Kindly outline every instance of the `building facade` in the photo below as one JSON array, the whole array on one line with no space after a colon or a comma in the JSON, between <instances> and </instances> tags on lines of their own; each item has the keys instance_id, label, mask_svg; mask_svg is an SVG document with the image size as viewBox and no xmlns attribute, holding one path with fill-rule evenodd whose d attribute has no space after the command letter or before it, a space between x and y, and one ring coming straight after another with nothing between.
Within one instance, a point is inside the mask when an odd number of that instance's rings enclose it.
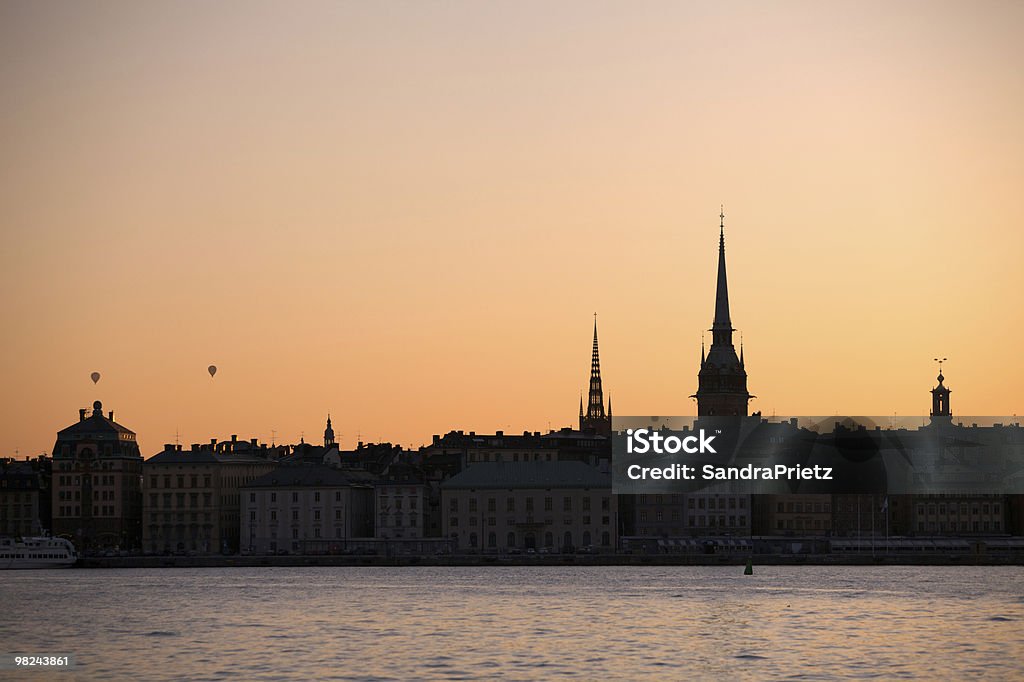
<instances>
[{"instance_id":1,"label":"building facade","mask_svg":"<svg viewBox=\"0 0 1024 682\"><path fill-rule=\"evenodd\" d=\"M374 475L317 464L298 464L281 467L249 482L241 488L241 542L244 552L259 554L287 553L296 554L321 554L345 552L352 541L373 537Z\"/></svg>"},{"instance_id":2,"label":"building facade","mask_svg":"<svg viewBox=\"0 0 1024 682\"><path fill-rule=\"evenodd\" d=\"M500 553L522 551L569 552L580 551L611 552L617 545L617 503L611 492L611 479L609 475L578 461L550 462L498 462L482 463L466 469L441 485L441 501L445 537L451 539L459 552L480 553Z\"/></svg>"},{"instance_id":3,"label":"building facade","mask_svg":"<svg viewBox=\"0 0 1024 682\"><path fill-rule=\"evenodd\" d=\"M425 537L425 520L428 507L428 489L421 471L412 465L404 464L395 464L390 467L375 487L377 522L375 526L375 536L379 539L421 539Z\"/></svg>"},{"instance_id":4,"label":"building facade","mask_svg":"<svg viewBox=\"0 0 1024 682\"><path fill-rule=\"evenodd\" d=\"M79 421L58 432L53 452L52 492L53 534L71 539L80 551L103 549L135 550L141 547L142 535L141 521L142 515L141 480L143 459L140 453L135 433L114 421L114 412L104 417L101 401L95 401L90 415L86 409L79 410Z\"/></svg>"},{"instance_id":5,"label":"building facade","mask_svg":"<svg viewBox=\"0 0 1024 682\"><path fill-rule=\"evenodd\" d=\"M193 444L190 450L182 450L180 445L166 444L163 451L146 460L143 465L143 548L146 553L165 553L232 554L239 552L240 510L240 488L256 478L273 470L276 462L258 456L259 448L249 447L246 452L233 452L231 448L213 441L208 445Z\"/></svg>"},{"instance_id":6,"label":"building facade","mask_svg":"<svg viewBox=\"0 0 1024 682\"><path fill-rule=\"evenodd\" d=\"M0 535L15 536L39 535L50 531L52 522L50 485L51 479L52 461L46 454L33 459L17 460L5 458L0 459Z\"/></svg>"}]
</instances>

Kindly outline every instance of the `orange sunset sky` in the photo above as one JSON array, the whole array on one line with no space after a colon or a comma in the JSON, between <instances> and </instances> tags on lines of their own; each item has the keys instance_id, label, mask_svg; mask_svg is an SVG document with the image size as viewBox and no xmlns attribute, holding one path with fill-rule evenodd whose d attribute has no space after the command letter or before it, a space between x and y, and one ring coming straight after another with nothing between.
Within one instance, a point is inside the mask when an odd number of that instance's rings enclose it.
<instances>
[{"instance_id":1,"label":"orange sunset sky","mask_svg":"<svg viewBox=\"0 0 1024 682\"><path fill-rule=\"evenodd\" d=\"M1017 2L476 2L258 3L6 2L0 5L0 266L1 456L49 451L57 433L97 398L137 435L147 457L178 436L186 444L218 436L319 442L328 411L344 448L358 437L418 445L447 430L542 430L573 424L589 372L592 314L599 313L603 374L617 414L692 414L701 338L713 315L719 203L725 204L732 319L744 336L753 410L781 414L925 414L937 369L931 358L944 355L954 414L1009 415L1024 411L1021 341L1024 336L1024 4Z\"/></svg>"}]
</instances>

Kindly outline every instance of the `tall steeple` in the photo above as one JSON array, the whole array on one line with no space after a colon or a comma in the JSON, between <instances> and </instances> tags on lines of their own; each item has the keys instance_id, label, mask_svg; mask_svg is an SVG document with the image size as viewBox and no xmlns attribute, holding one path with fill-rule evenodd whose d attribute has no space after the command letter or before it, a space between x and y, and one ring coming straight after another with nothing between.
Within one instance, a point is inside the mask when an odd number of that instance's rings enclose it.
<instances>
[{"instance_id":1,"label":"tall steeple","mask_svg":"<svg viewBox=\"0 0 1024 682\"><path fill-rule=\"evenodd\" d=\"M738 357L733 342L733 329L730 315L724 240L724 206L720 212L720 231L714 319L712 326L712 344L705 357L702 342L702 361L698 377L699 385L697 393L693 395L698 401L698 416L746 416L748 412L748 402L752 397L747 390L747 377L742 359Z\"/></svg>"},{"instance_id":2,"label":"tall steeple","mask_svg":"<svg viewBox=\"0 0 1024 682\"><path fill-rule=\"evenodd\" d=\"M581 416L580 423L580 430L592 429L601 434L610 434L610 416L606 413L604 405L599 352L597 322L597 314L594 313L594 326L591 371L589 386L589 391L586 414Z\"/></svg>"}]
</instances>

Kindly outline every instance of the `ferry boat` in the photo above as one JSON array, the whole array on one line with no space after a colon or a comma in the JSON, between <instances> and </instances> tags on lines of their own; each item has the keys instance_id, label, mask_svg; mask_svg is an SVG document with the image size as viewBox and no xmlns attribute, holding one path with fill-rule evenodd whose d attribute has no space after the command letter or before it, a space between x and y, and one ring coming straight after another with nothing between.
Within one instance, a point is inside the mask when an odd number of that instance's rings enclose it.
<instances>
[{"instance_id":1,"label":"ferry boat","mask_svg":"<svg viewBox=\"0 0 1024 682\"><path fill-rule=\"evenodd\" d=\"M36 537L14 538L0 538L0 569L62 568L74 565L78 559L74 546L68 539L57 537Z\"/></svg>"}]
</instances>

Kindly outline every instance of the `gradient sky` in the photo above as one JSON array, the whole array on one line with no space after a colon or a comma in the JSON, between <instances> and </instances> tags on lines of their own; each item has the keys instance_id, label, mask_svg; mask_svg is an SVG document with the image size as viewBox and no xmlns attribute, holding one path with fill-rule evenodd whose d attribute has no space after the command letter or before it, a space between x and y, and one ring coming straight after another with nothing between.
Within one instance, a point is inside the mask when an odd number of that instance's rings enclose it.
<instances>
[{"instance_id":1,"label":"gradient sky","mask_svg":"<svg viewBox=\"0 0 1024 682\"><path fill-rule=\"evenodd\" d=\"M6 2L0 5L0 297L1 455L38 454L96 398L136 432L147 457L178 435L185 444L230 436L319 441L328 410L345 448L361 438L417 445L446 430L544 430L573 424L589 371L592 313L599 313L604 380L618 414L692 414L701 338L712 319L719 205L724 202L733 322L744 334L753 410L782 414L924 414L941 354L957 414L1022 414L1024 307L1024 4L1017 2L686 2L60 3Z\"/></svg>"}]
</instances>

